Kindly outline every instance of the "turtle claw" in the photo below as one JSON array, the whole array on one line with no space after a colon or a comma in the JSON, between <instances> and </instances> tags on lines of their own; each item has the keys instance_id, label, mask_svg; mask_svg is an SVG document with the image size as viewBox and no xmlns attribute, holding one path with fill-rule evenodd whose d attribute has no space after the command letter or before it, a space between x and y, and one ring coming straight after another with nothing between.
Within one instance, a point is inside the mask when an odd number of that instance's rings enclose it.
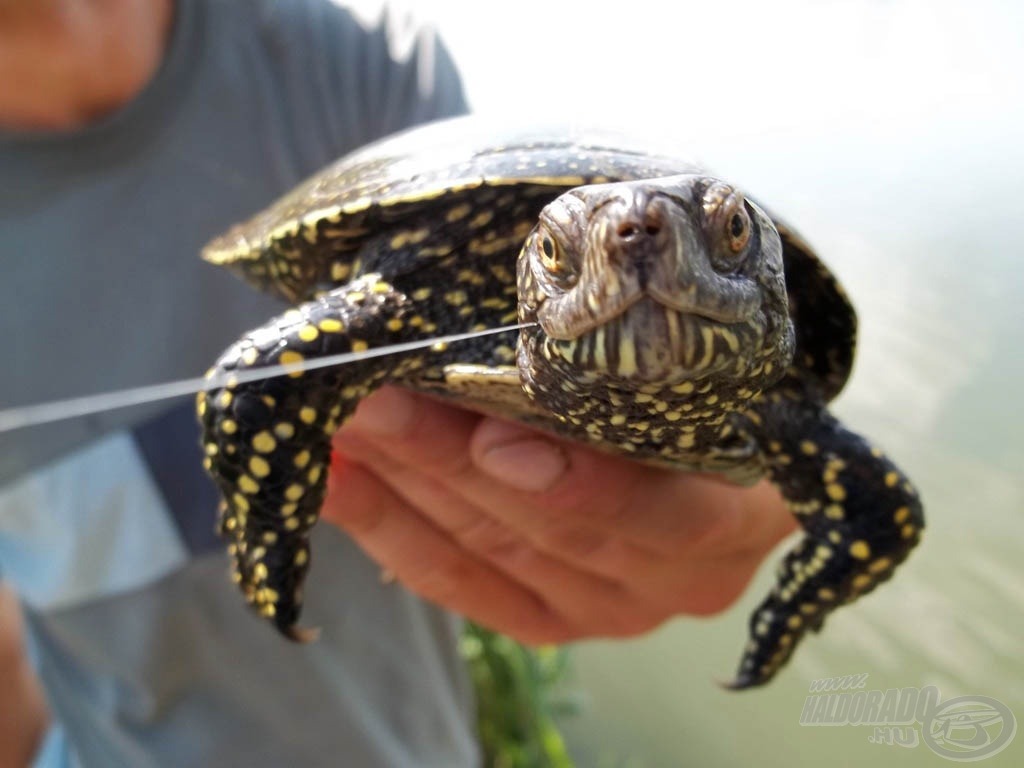
<instances>
[{"instance_id":1,"label":"turtle claw","mask_svg":"<svg viewBox=\"0 0 1024 768\"><path fill-rule=\"evenodd\" d=\"M320 627L300 627L291 625L281 630L284 635L291 641L301 644L309 644L317 641L321 633Z\"/></svg>"},{"instance_id":2,"label":"turtle claw","mask_svg":"<svg viewBox=\"0 0 1024 768\"><path fill-rule=\"evenodd\" d=\"M730 681L716 681L717 685L724 690L729 691L738 691L745 690L759 686L764 682L757 679L754 676L741 674Z\"/></svg>"}]
</instances>

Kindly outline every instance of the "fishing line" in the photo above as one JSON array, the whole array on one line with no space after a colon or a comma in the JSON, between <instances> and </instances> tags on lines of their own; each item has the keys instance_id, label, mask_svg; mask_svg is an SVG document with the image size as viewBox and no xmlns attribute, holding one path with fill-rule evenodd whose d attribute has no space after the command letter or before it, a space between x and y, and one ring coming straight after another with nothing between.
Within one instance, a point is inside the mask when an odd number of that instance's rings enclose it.
<instances>
[{"instance_id":1,"label":"fishing line","mask_svg":"<svg viewBox=\"0 0 1024 768\"><path fill-rule=\"evenodd\" d=\"M127 407L194 394L201 391L264 380L299 372L349 364L367 359L406 352L531 327L537 323L525 323L478 331L461 333L370 349L365 351L343 353L294 363L263 366L206 377L199 377L131 388L31 405L0 410L0 434L16 430Z\"/></svg>"}]
</instances>

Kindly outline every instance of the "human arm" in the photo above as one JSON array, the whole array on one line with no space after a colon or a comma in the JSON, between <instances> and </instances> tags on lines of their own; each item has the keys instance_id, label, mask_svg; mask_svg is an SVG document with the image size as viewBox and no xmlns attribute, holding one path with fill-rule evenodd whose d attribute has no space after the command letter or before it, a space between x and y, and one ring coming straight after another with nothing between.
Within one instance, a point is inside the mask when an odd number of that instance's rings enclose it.
<instances>
[{"instance_id":1,"label":"human arm","mask_svg":"<svg viewBox=\"0 0 1024 768\"><path fill-rule=\"evenodd\" d=\"M49 718L42 686L30 664L24 642L24 628L17 598L8 586L0 581L0 766L28 766L41 743Z\"/></svg>"}]
</instances>

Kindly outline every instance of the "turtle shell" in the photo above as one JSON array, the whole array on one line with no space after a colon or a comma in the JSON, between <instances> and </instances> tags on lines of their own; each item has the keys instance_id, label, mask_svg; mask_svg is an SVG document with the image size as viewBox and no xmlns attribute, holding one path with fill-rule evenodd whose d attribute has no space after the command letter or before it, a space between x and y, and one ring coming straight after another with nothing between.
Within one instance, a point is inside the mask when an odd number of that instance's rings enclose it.
<instances>
[{"instance_id":1,"label":"turtle shell","mask_svg":"<svg viewBox=\"0 0 1024 768\"><path fill-rule=\"evenodd\" d=\"M232 228L203 249L204 260L229 268L259 289L295 303L373 271L387 279L420 271L426 284L439 273L428 268L440 258L458 257L460 243L493 244L495 253L513 261L542 207L565 191L586 184L653 178L705 171L699 164L646 150L636 139L573 129L508 129L471 117L443 121L397 134L341 158L249 220ZM782 239L789 304L798 342L789 377L803 386L812 386L827 400L837 396L851 373L856 333L856 315L838 280L794 228L771 215ZM456 333L466 328L440 328L439 333Z\"/></svg>"}]
</instances>

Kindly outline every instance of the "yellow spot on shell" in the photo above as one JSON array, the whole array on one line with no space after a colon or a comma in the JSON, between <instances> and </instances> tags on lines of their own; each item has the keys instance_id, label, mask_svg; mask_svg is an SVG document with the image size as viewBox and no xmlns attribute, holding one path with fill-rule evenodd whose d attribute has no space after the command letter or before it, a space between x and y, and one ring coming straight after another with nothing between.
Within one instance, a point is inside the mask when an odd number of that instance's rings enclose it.
<instances>
[{"instance_id":1,"label":"yellow spot on shell","mask_svg":"<svg viewBox=\"0 0 1024 768\"><path fill-rule=\"evenodd\" d=\"M398 318L392 318L387 321L386 325L387 329L393 332L399 331L405 326L402 320Z\"/></svg>"},{"instance_id":2,"label":"yellow spot on shell","mask_svg":"<svg viewBox=\"0 0 1024 768\"><path fill-rule=\"evenodd\" d=\"M802 626L803 622L802 617L798 615L793 615L788 618L786 623L789 628L794 630L798 629Z\"/></svg>"},{"instance_id":3,"label":"yellow spot on shell","mask_svg":"<svg viewBox=\"0 0 1024 768\"><path fill-rule=\"evenodd\" d=\"M852 557L859 560L866 560L871 556L870 547L866 541L858 540L852 543L849 548L849 552Z\"/></svg>"},{"instance_id":4,"label":"yellow spot on shell","mask_svg":"<svg viewBox=\"0 0 1024 768\"><path fill-rule=\"evenodd\" d=\"M293 515L297 510L298 505L294 502L290 502L282 505L280 509L280 512L283 517L289 517Z\"/></svg>"},{"instance_id":5,"label":"yellow spot on shell","mask_svg":"<svg viewBox=\"0 0 1024 768\"><path fill-rule=\"evenodd\" d=\"M259 490L259 486L253 478L245 474L243 474L238 477L237 484L238 488L244 493L249 494L256 494Z\"/></svg>"},{"instance_id":6,"label":"yellow spot on shell","mask_svg":"<svg viewBox=\"0 0 1024 768\"><path fill-rule=\"evenodd\" d=\"M896 510L894 514L894 521L898 524L903 524L909 519L910 515L910 511L909 507L904 506Z\"/></svg>"},{"instance_id":7,"label":"yellow spot on shell","mask_svg":"<svg viewBox=\"0 0 1024 768\"><path fill-rule=\"evenodd\" d=\"M829 519L838 520L843 519L844 515L844 511L843 507L837 504L831 504L825 507L825 514Z\"/></svg>"},{"instance_id":8,"label":"yellow spot on shell","mask_svg":"<svg viewBox=\"0 0 1024 768\"><path fill-rule=\"evenodd\" d=\"M236 509L243 512L249 512L250 506L248 501L242 494L235 492L232 497L232 501Z\"/></svg>"},{"instance_id":9,"label":"yellow spot on shell","mask_svg":"<svg viewBox=\"0 0 1024 768\"><path fill-rule=\"evenodd\" d=\"M294 557L294 564L299 567L305 565L308 561L308 551L304 549L299 549L296 553Z\"/></svg>"},{"instance_id":10,"label":"yellow spot on shell","mask_svg":"<svg viewBox=\"0 0 1024 768\"><path fill-rule=\"evenodd\" d=\"M266 531L262 537L263 542L268 545L273 545L277 542L278 538L278 534L273 531Z\"/></svg>"},{"instance_id":11,"label":"yellow spot on shell","mask_svg":"<svg viewBox=\"0 0 1024 768\"><path fill-rule=\"evenodd\" d=\"M262 562L256 564L253 568L253 575L257 581L261 581L266 580L268 576L268 570L266 565Z\"/></svg>"},{"instance_id":12,"label":"yellow spot on shell","mask_svg":"<svg viewBox=\"0 0 1024 768\"><path fill-rule=\"evenodd\" d=\"M228 408L231 404L233 400L233 396L232 393L226 390L222 390L217 397L217 404L219 408L224 409Z\"/></svg>"},{"instance_id":13,"label":"yellow spot on shell","mask_svg":"<svg viewBox=\"0 0 1024 768\"><path fill-rule=\"evenodd\" d=\"M299 339L305 342L311 342L316 340L319 336L319 332L318 328L312 325L306 325L299 329L298 334Z\"/></svg>"},{"instance_id":14,"label":"yellow spot on shell","mask_svg":"<svg viewBox=\"0 0 1024 768\"><path fill-rule=\"evenodd\" d=\"M356 352L361 352L366 351L369 347L368 343L363 340L355 340L355 339L351 341L351 351Z\"/></svg>"},{"instance_id":15,"label":"yellow spot on shell","mask_svg":"<svg viewBox=\"0 0 1024 768\"><path fill-rule=\"evenodd\" d=\"M295 531L299 527L300 523L297 517L291 516L285 520L284 526L287 531Z\"/></svg>"},{"instance_id":16,"label":"yellow spot on shell","mask_svg":"<svg viewBox=\"0 0 1024 768\"><path fill-rule=\"evenodd\" d=\"M261 453L269 453L275 450L277 443L269 431L264 430L256 434L252 439L252 445L255 450Z\"/></svg>"},{"instance_id":17,"label":"yellow spot on shell","mask_svg":"<svg viewBox=\"0 0 1024 768\"><path fill-rule=\"evenodd\" d=\"M461 290L454 290L456 291L451 291L444 294L444 298L446 302L454 306L460 306L466 303L468 299L468 296L466 292Z\"/></svg>"},{"instance_id":18,"label":"yellow spot on shell","mask_svg":"<svg viewBox=\"0 0 1024 768\"><path fill-rule=\"evenodd\" d=\"M804 440L800 444L800 448L803 453L807 455L813 455L817 453L818 449L816 444L811 441Z\"/></svg>"},{"instance_id":19,"label":"yellow spot on shell","mask_svg":"<svg viewBox=\"0 0 1024 768\"><path fill-rule=\"evenodd\" d=\"M311 456L310 452L307 450L303 450L294 456L293 461L294 466L299 469L304 469L309 463Z\"/></svg>"},{"instance_id":20,"label":"yellow spot on shell","mask_svg":"<svg viewBox=\"0 0 1024 768\"><path fill-rule=\"evenodd\" d=\"M250 458L249 465L249 470L255 477L260 478L266 477L270 474L271 468L267 460L260 456L254 456Z\"/></svg>"},{"instance_id":21,"label":"yellow spot on shell","mask_svg":"<svg viewBox=\"0 0 1024 768\"><path fill-rule=\"evenodd\" d=\"M846 497L846 492L844 487L837 483L830 483L826 485L826 492L829 497L835 501L843 501Z\"/></svg>"},{"instance_id":22,"label":"yellow spot on shell","mask_svg":"<svg viewBox=\"0 0 1024 768\"><path fill-rule=\"evenodd\" d=\"M279 364L286 365L299 364L305 361L303 355L293 350L284 350L279 357ZM304 373L300 370L289 373L288 376L292 378L300 378Z\"/></svg>"},{"instance_id":23,"label":"yellow spot on shell","mask_svg":"<svg viewBox=\"0 0 1024 768\"><path fill-rule=\"evenodd\" d=\"M898 483L900 479L899 473L894 471L890 471L885 475L884 482L887 487L895 487Z\"/></svg>"},{"instance_id":24,"label":"yellow spot on shell","mask_svg":"<svg viewBox=\"0 0 1024 768\"><path fill-rule=\"evenodd\" d=\"M307 479L310 485L314 484L320 479L322 472L322 466L316 465L310 469L307 475Z\"/></svg>"},{"instance_id":25,"label":"yellow spot on shell","mask_svg":"<svg viewBox=\"0 0 1024 768\"><path fill-rule=\"evenodd\" d=\"M493 218L493 212L490 210L484 210L479 213L469 222L469 226L473 228L478 228L487 225Z\"/></svg>"},{"instance_id":26,"label":"yellow spot on shell","mask_svg":"<svg viewBox=\"0 0 1024 768\"><path fill-rule=\"evenodd\" d=\"M450 223L454 222L466 217L472 210L470 205L464 203L451 208L446 215L446 221Z\"/></svg>"},{"instance_id":27,"label":"yellow spot on shell","mask_svg":"<svg viewBox=\"0 0 1024 768\"><path fill-rule=\"evenodd\" d=\"M351 268L349 264L335 262L331 267L331 279L339 282L347 279L351 271Z\"/></svg>"},{"instance_id":28,"label":"yellow spot on shell","mask_svg":"<svg viewBox=\"0 0 1024 768\"><path fill-rule=\"evenodd\" d=\"M392 250L398 250L410 245L414 245L420 243L429 236L430 230L426 228L422 228L417 230L406 231L400 232L391 238L390 245Z\"/></svg>"},{"instance_id":29,"label":"yellow spot on shell","mask_svg":"<svg viewBox=\"0 0 1024 768\"><path fill-rule=\"evenodd\" d=\"M818 597L823 600L830 601L836 599L836 593L832 589L826 588L822 588L818 590Z\"/></svg>"},{"instance_id":30,"label":"yellow spot on shell","mask_svg":"<svg viewBox=\"0 0 1024 768\"><path fill-rule=\"evenodd\" d=\"M877 574L887 570L891 567L892 563L891 559L886 557L881 557L872 562L869 566L869 572Z\"/></svg>"},{"instance_id":31,"label":"yellow spot on shell","mask_svg":"<svg viewBox=\"0 0 1024 768\"><path fill-rule=\"evenodd\" d=\"M293 437L295 433L294 425L288 422L280 422L274 426L274 432L277 437L281 439L289 439Z\"/></svg>"},{"instance_id":32,"label":"yellow spot on shell","mask_svg":"<svg viewBox=\"0 0 1024 768\"><path fill-rule=\"evenodd\" d=\"M318 326L320 330L325 333L337 333L344 330L344 325L340 320L333 318L324 318L319 321Z\"/></svg>"},{"instance_id":33,"label":"yellow spot on shell","mask_svg":"<svg viewBox=\"0 0 1024 768\"><path fill-rule=\"evenodd\" d=\"M901 530L901 534L902 538L906 539L910 539L915 535L916 531L915 526L908 524L903 526Z\"/></svg>"},{"instance_id":34,"label":"yellow spot on shell","mask_svg":"<svg viewBox=\"0 0 1024 768\"><path fill-rule=\"evenodd\" d=\"M672 392L678 394L689 394L693 392L696 386L690 381L686 381L674 386L670 388Z\"/></svg>"},{"instance_id":35,"label":"yellow spot on shell","mask_svg":"<svg viewBox=\"0 0 1024 768\"><path fill-rule=\"evenodd\" d=\"M851 583L854 589L861 590L871 585L873 581L872 577L867 574L858 574L853 578Z\"/></svg>"},{"instance_id":36,"label":"yellow spot on shell","mask_svg":"<svg viewBox=\"0 0 1024 768\"><path fill-rule=\"evenodd\" d=\"M306 424L313 424L316 419L317 413L315 409L309 406L303 406L299 412L299 417L302 422Z\"/></svg>"},{"instance_id":37,"label":"yellow spot on shell","mask_svg":"<svg viewBox=\"0 0 1024 768\"><path fill-rule=\"evenodd\" d=\"M289 501L297 501L302 498L306 490L302 485L297 484L293 484L284 490L284 497Z\"/></svg>"},{"instance_id":38,"label":"yellow spot on shell","mask_svg":"<svg viewBox=\"0 0 1024 768\"><path fill-rule=\"evenodd\" d=\"M275 606L271 603L264 603L259 607L259 611L260 615L266 618L273 618L276 614L276 610Z\"/></svg>"}]
</instances>

